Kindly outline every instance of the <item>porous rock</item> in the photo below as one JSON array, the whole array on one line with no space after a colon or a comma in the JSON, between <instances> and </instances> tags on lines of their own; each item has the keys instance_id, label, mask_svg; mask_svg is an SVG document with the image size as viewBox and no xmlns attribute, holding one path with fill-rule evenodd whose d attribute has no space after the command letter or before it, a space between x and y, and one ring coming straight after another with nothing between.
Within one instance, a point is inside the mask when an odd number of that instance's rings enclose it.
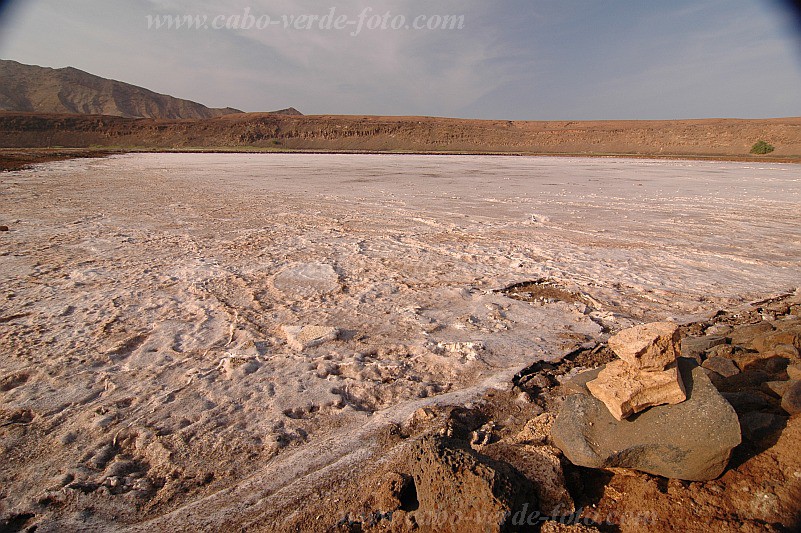
<instances>
[{"instance_id":1,"label":"porous rock","mask_svg":"<svg viewBox=\"0 0 801 533\"><path fill-rule=\"evenodd\" d=\"M625 329L610 338L607 343L610 349L622 359L636 368L647 371L662 370L676 359L680 354L680 337L678 327L673 322L656 322L640 325Z\"/></svg>"},{"instance_id":2,"label":"porous rock","mask_svg":"<svg viewBox=\"0 0 801 533\"><path fill-rule=\"evenodd\" d=\"M595 398L587 391L567 397L553 426L552 439L570 461L578 465L593 468L630 468L665 477L696 481L712 480L722 474L729 460L732 449L741 442L741 433L737 415L732 407L717 391L702 370L691 360L680 358L678 362L679 370L687 392L687 400L679 404L654 407L624 421L616 420L603 403ZM574 378L585 383L592 380L601 370L595 369Z\"/></svg>"},{"instance_id":3,"label":"porous rock","mask_svg":"<svg viewBox=\"0 0 801 533\"><path fill-rule=\"evenodd\" d=\"M676 404L686 400L686 395L676 365L665 370L653 371L639 371L624 361L618 360L610 363L599 373L597 378L587 383L587 387L594 397L602 401L617 420L621 420L653 406L665 404Z\"/></svg>"},{"instance_id":4,"label":"porous rock","mask_svg":"<svg viewBox=\"0 0 801 533\"><path fill-rule=\"evenodd\" d=\"M457 533L464 531L500 532L508 529L511 516L524 507L538 509L532 483L509 465L480 455L454 440L439 436L426 436L416 443L412 449L413 477L419 507L412 514L417 525L425 530Z\"/></svg>"}]
</instances>

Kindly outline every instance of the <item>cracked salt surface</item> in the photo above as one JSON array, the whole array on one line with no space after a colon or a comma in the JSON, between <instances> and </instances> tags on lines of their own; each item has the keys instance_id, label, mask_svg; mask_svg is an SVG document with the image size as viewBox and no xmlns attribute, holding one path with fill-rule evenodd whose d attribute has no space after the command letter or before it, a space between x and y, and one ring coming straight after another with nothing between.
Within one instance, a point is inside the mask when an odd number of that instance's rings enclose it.
<instances>
[{"instance_id":1,"label":"cracked salt surface","mask_svg":"<svg viewBox=\"0 0 801 533\"><path fill-rule=\"evenodd\" d=\"M350 456L368 430L405 417L427 402L466 402L487 386L506 386L515 372L541 358L555 358L637 321L688 317L789 289L801 279L801 171L797 165L603 159L462 156L250 154L141 154L53 163L2 175L1 211L12 229L0 238L0 341L3 414L29 412L49 435L37 441L15 440L22 454L57 446L60 453L17 464L11 504L34 497L50 477L68 469L78 481L103 485L103 468L86 469L86 456L127 434L116 452L150 467L141 475L156 480L165 467L189 473L224 470L263 497L310 472ZM497 291L511 285L544 278L583 298L572 301L524 302ZM286 344L303 327L336 328L318 342ZM188 507L162 520L187 520ZM258 469L248 465L253 457L261 458Z\"/></svg>"}]
</instances>

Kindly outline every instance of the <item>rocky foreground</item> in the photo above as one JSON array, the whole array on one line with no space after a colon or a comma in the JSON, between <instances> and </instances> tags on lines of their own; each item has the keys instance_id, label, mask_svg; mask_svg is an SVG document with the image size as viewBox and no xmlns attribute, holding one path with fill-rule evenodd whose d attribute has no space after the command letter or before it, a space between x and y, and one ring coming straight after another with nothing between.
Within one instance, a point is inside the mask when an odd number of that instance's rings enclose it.
<instances>
[{"instance_id":1,"label":"rocky foreground","mask_svg":"<svg viewBox=\"0 0 801 533\"><path fill-rule=\"evenodd\" d=\"M668 424L624 437L645 442L635 454L620 451L620 433L594 434L598 441L589 443L596 451L608 445L619 450L604 469L576 466L563 454L564 438L554 438L554 420L569 418L568 424L602 424L611 413L596 411L597 420L580 406L591 402L585 388L587 369L616 359L606 344L576 352L558 364L538 363L520 373L506 391L492 391L474 404L421 410L386 434L385 445L390 458L385 464L365 465L355 481L320 491L320 499L281 526L287 529L349 531L706 531L796 531L801 524L801 458L798 444L801 432L801 293L757 303L737 312L720 311L708 320L681 326L682 356L679 361L696 379L689 399L700 395L720 397L717 408L736 416L729 422L691 402L661 408L678 416ZM729 424L737 428L736 442L723 452L724 465L703 481L689 481L679 472L703 467L691 453L669 455L674 442L690 443L696 453L715 452L715 441ZM653 466L641 448L651 446L676 473L674 478L643 473ZM629 423L632 428L644 421L640 418Z\"/></svg>"}]
</instances>

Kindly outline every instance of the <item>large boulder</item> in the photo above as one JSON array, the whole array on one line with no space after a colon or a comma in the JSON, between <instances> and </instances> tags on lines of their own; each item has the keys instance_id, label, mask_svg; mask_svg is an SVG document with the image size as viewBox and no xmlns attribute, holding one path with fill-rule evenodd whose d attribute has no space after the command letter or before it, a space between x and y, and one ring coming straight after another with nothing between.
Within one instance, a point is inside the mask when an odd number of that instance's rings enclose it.
<instances>
[{"instance_id":1,"label":"large boulder","mask_svg":"<svg viewBox=\"0 0 801 533\"><path fill-rule=\"evenodd\" d=\"M736 412L714 387L702 369L693 360L678 358L678 367L688 398L682 403L655 407L622 421L615 419L603 403L592 396L586 388L586 383L596 378L601 369L585 372L575 378L571 389L582 391L566 398L553 426L552 439L570 461L577 465L594 468L630 468L670 478L697 481L711 480L721 475L729 460L732 449L741 442L741 432Z\"/></svg>"}]
</instances>

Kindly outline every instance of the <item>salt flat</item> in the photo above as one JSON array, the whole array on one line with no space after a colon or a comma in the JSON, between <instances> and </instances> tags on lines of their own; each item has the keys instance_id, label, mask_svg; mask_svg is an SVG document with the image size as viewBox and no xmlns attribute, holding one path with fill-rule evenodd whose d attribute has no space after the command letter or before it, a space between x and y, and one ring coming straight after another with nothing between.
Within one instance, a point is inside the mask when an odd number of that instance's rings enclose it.
<instances>
[{"instance_id":1,"label":"salt flat","mask_svg":"<svg viewBox=\"0 0 801 533\"><path fill-rule=\"evenodd\" d=\"M598 342L610 332L642 320L683 319L795 288L801 278L801 171L797 165L654 160L461 156L262 154L134 154L101 159L58 162L0 176L0 222L11 229L0 234L0 443L6 462L0 469L3 513L26 510L44 492L61 488L62 506L50 506L40 531L86 522L85 507L92 506L94 524L134 522L162 515L158 524L213 526L217 515L248 502L219 496L221 489L240 489L262 504L285 495L322 468L369 455L368 432L431 402L466 402L487 386L505 386L514 373L537 359L556 359L577 347ZM577 299L531 303L509 298L498 289L543 278L551 280Z\"/></svg>"}]
</instances>

